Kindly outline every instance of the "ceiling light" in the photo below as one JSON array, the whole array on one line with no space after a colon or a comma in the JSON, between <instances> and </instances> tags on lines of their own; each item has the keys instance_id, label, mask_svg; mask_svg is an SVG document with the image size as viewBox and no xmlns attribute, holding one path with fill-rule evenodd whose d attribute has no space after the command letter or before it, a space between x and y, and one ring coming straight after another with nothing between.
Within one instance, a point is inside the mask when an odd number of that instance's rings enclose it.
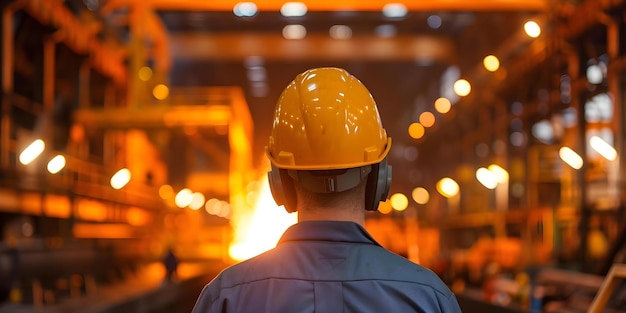
<instances>
[{"instance_id":1,"label":"ceiling light","mask_svg":"<svg viewBox=\"0 0 626 313\"><path fill-rule=\"evenodd\" d=\"M331 38L336 39L342 39L340 40L350 39L352 36L352 29L349 27L345 25L335 25L330 28L329 34L330 33Z\"/></svg>"},{"instance_id":2,"label":"ceiling light","mask_svg":"<svg viewBox=\"0 0 626 313\"><path fill-rule=\"evenodd\" d=\"M110 181L110 185L115 189L120 189L122 188L130 181L131 177L131 173L127 168L123 168L119 170L111 177Z\"/></svg>"},{"instance_id":3,"label":"ceiling light","mask_svg":"<svg viewBox=\"0 0 626 313\"><path fill-rule=\"evenodd\" d=\"M617 152L615 148L610 144L603 139L597 136L593 136L590 140L590 146L597 152L605 158L610 161L616 160L617 156Z\"/></svg>"},{"instance_id":4,"label":"ceiling light","mask_svg":"<svg viewBox=\"0 0 626 313\"><path fill-rule=\"evenodd\" d=\"M24 165L26 165L30 163L35 159L43 152L45 148L45 144L43 140L39 139L38 139L34 141L31 144L21 152L19 156L19 161Z\"/></svg>"},{"instance_id":5,"label":"ceiling light","mask_svg":"<svg viewBox=\"0 0 626 313\"><path fill-rule=\"evenodd\" d=\"M256 4L252 2L239 2L234 6L233 11L234 14L239 17L251 17L255 15L258 11Z\"/></svg>"},{"instance_id":6,"label":"ceiling light","mask_svg":"<svg viewBox=\"0 0 626 313\"><path fill-rule=\"evenodd\" d=\"M463 79L459 79L454 83L453 88L455 93L459 96L466 96L470 93L471 89L471 85L470 84L467 80Z\"/></svg>"},{"instance_id":7,"label":"ceiling light","mask_svg":"<svg viewBox=\"0 0 626 313\"><path fill-rule=\"evenodd\" d=\"M405 5L400 3L389 3L391 4L387 4L383 7L382 12L385 17L392 18L402 18L406 16L408 12L408 11Z\"/></svg>"},{"instance_id":8,"label":"ceiling light","mask_svg":"<svg viewBox=\"0 0 626 313\"><path fill-rule=\"evenodd\" d=\"M595 64L593 64L588 67L587 66L586 75L587 79L589 83L594 84L599 84L603 82L604 76L602 69L599 65Z\"/></svg>"},{"instance_id":9,"label":"ceiling light","mask_svg":"<svg viewBox=\"0 0 626 313\"><path fill-rule=\"evenodd\" d=\"M583 165L583 161L582 157L569 147L562 147L559 151L559 155L562 160L571 167L575 169L580 169Z\"/></svg>"},{"instance_id":10,"label":"ceiling light","mask_svg":"<svg viewBox=\"0 0 626 313\"><path fill-rule=\"evenodd\" d=\"M429 199L430 198L429 193L425 188L422 187L418 187L412 190L412 198L416 203L420 204L424 204L428 203Z\"/></svg>"},{"instance_id":11,"label":"ceiling light","mask_svg":"<svg viewBox=\"0 0 626 313\"><path fill-rule=\"evenodd\" d=\"M524 29L527 35L532 38L537 38L541 33L541 29L539 25L535 22L533 21L529 21L524 24Z\"/></svg>"},{"instance_id":12,"label":"ceiling light","mask_svg":"<svg viewBox=\"0 0 626 313\"><path fill-rule=\"evenodd\" d=\"M437 191L442 195L447 198L450 198L455 196L458 195L460 188L457 182L452 179L453 178L445 177L438 181L436 185Z\"/></svg>"},{"instance_id":13,"label":"ceiling light","mask_svg":"<svg viewBox=\"0 0 626 313\"><path fill-rule=\"evenodd\" d=\"M500 62L498 58L496 56L492 55L487 55L483 60L483 64L485 68L486 69L491 72L495 72L499 68L500 64Z\"/></svg>"},{"instance_id":14,"label":"ceiling light","mask_svg":"<svg viewBox=\"0 0 626 313\"><path fill-rule=\"evenodd\" d=\"M55 174L62 170L65 166L66 165L66 161L65 157L61 155L57 155L52 159L48 162L47 168L48 170L51 174Z\"/></svg>"},{"instance_id":15,"label":"ceiling light","mask_svg":"<svg viewBox=\"0 0 626 313\"><path fill-rule=\"evenodd\" d=\"M437 99L436 99L434 103L434 106L437 111L438 112L443 114L447 113L451 109L451 105L450 101L447 98L441 97Z\"/></svg>"},{"instance_id":16,"label":"ceiling light","mask_svg":"<svg viewBox=\"0 0 626 313\"><path fill-rule=\"evenodd\" d=\"M287 39L293 40L302 39L305 37L307 32L305 27L301 25L288 25L283 28L282 33L284 38Z\"/></svg>"},{"instance_id":17,"label":"ceiling light","mask_svg":"<svg viewBox=\"0 0 626 313\"><path fill-rule=\"evenodd\" d=\"M497 187L498 181L494 174L486 168L482 167L476 171L476 177L479 182L484 186L489 189L493 189Z\"/></svg>"},{"instance_id":18,"label":"ceiling light","mask_svg":"<svg viewBox=\"0 0 626 313\"><path fill-rule=\"evenodd\" d=\"M287 2L281 7L280 11L283 16L288 17L300 17L306 15L307 11L307 5L301 2Z\"/></svg>"},{"instance_id":19,"label":"ceiling light","mask_svg":"<svg viewBox=\"0 0 626 313\"><path fill-rule=\"evenodd\" d=\"M432 15L427 18L427 23L429 27L433 29L437 29L441 27L442 23L442 18L437 15Z\"/></svg>"}]
</instances>

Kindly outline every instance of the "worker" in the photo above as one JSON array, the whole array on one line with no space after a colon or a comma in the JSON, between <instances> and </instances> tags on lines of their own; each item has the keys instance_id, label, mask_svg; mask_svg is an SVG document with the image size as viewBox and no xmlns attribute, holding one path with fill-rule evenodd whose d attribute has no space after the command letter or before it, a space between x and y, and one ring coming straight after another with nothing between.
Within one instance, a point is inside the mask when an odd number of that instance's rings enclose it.
<instances>
[{"instance_id":1,"label":"worker","mask_svg":"<svg viewBox=\"0 0 626 313\"><path fill-rule=\"evenodd\" d=\"M377 210L379 202L386 200L391 180L391 166L386 163L392 142L382 125L378 110L371 94L359 80L343 69L335 68L315 68L301 73L284 89L275 108L272 131L265 152L270 161L269 183L274 199L289 212L298 211L298 222L285 231L275 248L253 258L227 268L203 288L192 313L226 312L460 312L456 297L442 281L431 271L383 248L364 230L365 210Z\"/></svg>"}]
</instances>

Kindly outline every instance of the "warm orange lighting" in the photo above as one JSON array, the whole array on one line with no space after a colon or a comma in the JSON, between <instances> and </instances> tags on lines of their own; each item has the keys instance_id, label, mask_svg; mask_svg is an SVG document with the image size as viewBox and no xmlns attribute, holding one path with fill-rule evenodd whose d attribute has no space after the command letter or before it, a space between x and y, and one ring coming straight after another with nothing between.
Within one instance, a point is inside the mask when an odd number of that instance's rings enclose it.
<instances>
[{"instance_id":1,"label":"warm orange lighting","mask_svg":"<svg viewBox=\"0 0 626 313\"><path fill-rule=\"evenodd\" d=\"M450 111L451 107L451 103L448 98L441 97L437 99L436 98L434 105L434 106L437 111L438 112L444 114Z\"/></svg>"},{"instance_id":2,"label":"warm orange lighting","mask_svg":"<svg viewBox=\"0 0 626 313\"><path fill-rule=\"evenodd\" d=\"M414 139L418 139L424 136L425 130L423 126L419 123L413 123L409 126L408 130L409 136Z\"/></svg>"},{"instance_id":3,"label":"warm orange lighting","mask_svg":"<svg viewBox=\"0 0 626 313\"><path fill-rule=\"evenodd\" d=\"M427 111L420 114L419 118L419 122L425 127L430 127L434 125L435 121L435 117L433 113Z\"/></svg>"},{"instance_id":4,"label":"warm orange lighting","mask_svg":"<svg viewBox=\"0 0 626 313\"><path fill-rule=\"evenodd\" d=\"M215 198L213 198L208 200L205 204L205 209L209 214L214 215L225 218L229 218L231 213L230 206L226 201L221 201Z\"/></svg>"},{"instance_id":5,"label":"warm orange lighting","mask_svg":"<svg viewBox=\"0 0 626 313\"><path fill-rule=\"evenodd\" d=\"M119 170L111 177L110 182L111 186L115 189L120 189L124 187L130 180L131 179L131 175L130 171L126 168L123 168Z\"/></svg>"},{"instance_id":6,"label":"warm orange lighting","mask_svg":"<svg viewBox=\"0 0 626 313\"><path fill-rule=\"evenodd\" d=\"M86 223L78 223L73 226L72 230L74 238L97 238L116 239L131 238L135 237L132 229L130 225L124 224L108 224Z\"/></svg>"},{"instance_id":7,"label":"warm orange lighting","mask_svg":"<svg viewBox=\"0 0 626 313\"><path fill-rule=\"evenodd\" d=\"M55 174L62 170L65 166L66 165L66 161L65 157L61 155L57 155L47 163L47 169L51 174Z\"/></svg>"},{"instance_id":8,"label":"warm orange lighting","mask_svg":"<svg viewBox=\"0 0 626 313\"><path fill-rule=\"evenodd\" d=\"M471 89L471 85L470 84L467 80L463 79L459 79L454 83L453 87L454 91L457 95L462 97L466 96L470 93Z\"/></svg>"},{"instance_id":9,"label":"warm orange lighting","mask_svg":"<svg viewBox=\"0 0 626 313\"><path fill-rule=\"evenodd\" d=\"M492 164L488 166L488 170L492 173L493 173L499 183L504 183L508 182L509 178L509 175L507 171L501 167L495 164Z\"/></svg>"},{"instance_id":10,"label":"warm orange lighting","mask_svg":"<svg viewBox=\"0 0 626 313\"><path fill-rule=\"evenodd\" d=\"M494 174L487 169L488 168L480 167L476 172L476 177L479 182L484 186L489 189L493 189L497 187L498 181Z\"/></svg>"},{"instance_id":11,"label":"warm orange lighting","mask_svg":"<svg viewBox=\"0 0 626 313\"><path fill-rule=\"evenodd\" d=\"M146 66L143 67L138 70L138 76L140 80L145 81L147 81L151 79L153 73L151 68Z\"/></svg>"},{"instance_id":12,"label":"warm orange lighting","mask_svg":"<svg viewBox=\"0 0 626 313\"><path fill-rule=\"evenodd\" d=\"M129 224L135 226L141 226L146 225L150 223L152 218L150 214L145 210L140 208L134 207L132 207L127 210L126 214L126 218Z\"/></svg>"},{"instance_id":13,"label":"warm orange lighting","mask_svg":"<svg viewBox=\"0 0 626 313\"><path fill-rule=\"evenodd\" d=\"M175 204L180 208L184 208L190 204L192 200L193 196L193 194L191 190L187 188L185 188L180 191L179 191L175 197Z\"/></svg>"},{"instance_id":14,"label":"warm orange lighting","mask_svg":"<svg viewBox=\"0 0 626 313\"><path fill-rule=\"evenodd\" d=\"M201 208L201 207L205 205L205 198L203 194L198 192L196 192L192 194L190 203L188 204L189 208L193 210L197 210Z\"/></svg>"},{"instance_id":15,"label":"warm orange lighting","mask_svg":"<svg viewBox=\"0 0 626 313\"><path fill-rule=\"evenodd\" d=\"M387 200L383 202L380 202L378 208L378 212L382 213L383 214L389 214L393 209L390 203L390 200Z\"/></svg>"},{"instance_id":16,"label":"warm orange lighting","mask_svg":"<svg viewBox=\"0 0 626 313\"><path fill-rule=\"evenodd\" d=\"M166 99L169 95L169 87L163 84L157 84L153 89L153 95L156 99L161 100L162 100Z\"/></svg>"},{"instance_id":17,"label":"warm orange lighting","mask_svg":"<svg viewBox=\"0 0 626 313\"><path fill-rule=\"evenodd\" d=\"M259 194L256 204L252 210L248 212L241 212L233 216L232 222L234 226L234 237L229 249L229 255L236 260L242 260L250 258L268 250L274 247L280 237L286 229L297 221L297 213L288 214L282 207L277 206L272 196L267 179L267 176L263 175L260 181Z\"/></svg>"},{"instance_id":18,"label":"warm orange lighting","mask_svg":"<svg viewBox=\"0 0 626 313\"><path fill-rule=\"evenodd\" d=\"M422 187L418 187L412 190L412 198L416 203L421 204L427 204L430 199L429 191Z\"/></svg>"},{"instance_id":19,"label":"warm orange lighting","mask_svg":"<svg viewBox=\"0 0 626 313\"><path fill-rule=\"evenodd\" d=\"M69 218L71 211L71 202L69 198L64 195L46 194L44 198L44 204L43 206L45 215L49 217L64 218Z\"/></svg>"},{"instance_id":20,"label":"warm orange lighting","mask_svg":"<svg viewBox=\"0 0 626 313\"><path fill-rule=\"evenodd\" d=\"M583 161L582 157L569 147L562 147L559 151L559 155L562 160L571 167L575 169L580 169L583 165Z\"/></svg>"},{"instance_id":21,"label":"warm orange lighting","mask_svg":"<svg viewBox=\"0 0 626 313\"><path fill-rule=\"evenodd\" d=\"M524 24L524 28L525 32L529 37L533 38L537 38L541 33L541 29L539 25L534 21L529 21Z\"/></svg>"},{"instance_id":22,"label":"warm orange lighting","mask_svg":"<svg viewBox=\"0 0 626 313\"><path fill-rule=\"evenodd\" d=\"M302 25L297 25L293 24L295 25L287 25L283 28L282 33L283 37L286 39L295 40L302 39L306 36L307 32L306 28Z\"/></svg>"},{"instance_id":23,"label":"warm orange lighting","mask_svg":"<svg viewBox=\"0 0 626 313\"><path fill-rule=\"evenodd\" d=\"M603 139L597 136L593 136L590 140L590 146L597 152L606 159L610 161L613 161L617 159L617 152L615 148L610 144L608 143Z\"/></svg>"},{"instance_id":24,"label":"warm orange lighting","mask_svg":"<svg viewBox=\"0 0 626 313\"><path fill-rule=\"evenodd\" d=\"M77 217L82 220L95 221L104 221L107 216L107 207L103 203L93 200L81 199L77 201Z\"/></svg>"},{"instance_id":25,"label":"warm orange lighting","mask_svg":"<svg viewBox=\"0 0 626 313\"><path fill-rule=\"evenodd\" d=\"M500 62L498 58L496 56L492 55L487 55L483 60L483 64L485 68L486 69L491 72L495 72L500 66Z\"/></svg>"},{"instance_id":26,"label":"warm orange lighting","mask_svg":"<svg viewBox=\"0 0 626 313\"><path fill-rule=\"evenodd\" d=\"M165 200L170 199L174 196L174 191L172 187L172 186L165 184L167 185L162 185L159 189L159 196L163 199Z\"/></svg>"},{"instance_id":27,"label":"warm orange lighting","mask_svg":"<svg viewBox=\"0 0 626 313\"><path fill-rule=\"evenodd\" d=\"M408 205L408 199L404 194L400 193L394 193L390 198L391 207L395 210L398 211L403 211L407 209Z\"/></svg>"},{"instance_id":28,"label":"warm orange lighting","mask_svg":"<svg viewBox=\"0 0 626 313\"><path fill-rule=\"evenodd\" d=\"M444 177L446 178L443 178L437 182L436 187L439 193L444 196L444 197L449 198L456 196L459 192L460 189L458 183L452 179L448 177Z\"/></svg>"},{"instance_id":29,"label":"warm orange lighting","mask_svg":"<svg viewBox=\"0 0 626 313\"><path fill-rule=\"evenodd\" d=\"M20 153L19 158L20 164L21 162L24 166L30 163L35 159L43 152L45 148L45 144L43 140L39 139L38 139L34 141Z\"/></svg>"}]
</instances>

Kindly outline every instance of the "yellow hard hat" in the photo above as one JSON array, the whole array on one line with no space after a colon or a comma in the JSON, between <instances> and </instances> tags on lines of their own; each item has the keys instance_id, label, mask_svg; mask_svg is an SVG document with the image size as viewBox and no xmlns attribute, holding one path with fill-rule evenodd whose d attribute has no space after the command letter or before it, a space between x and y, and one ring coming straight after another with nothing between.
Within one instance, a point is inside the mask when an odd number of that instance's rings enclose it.
<instances>
[{"instance_id":1,"label":"yellow hard hat","mask_svg":"<svg viewBox=\"0 0 626 313\"><path fill-rule=\"evenodd\" d=\"M272 131L266 151L267 156L274 166L281 169L304 170L321 170L353 168L381 162L387 155L391 146L391 141L382 125L375 101L365 86L356 78L343 69L329 68L310 69L297 76L283 91L277 103L274 115Z\"/></svg>"}]
</instances>

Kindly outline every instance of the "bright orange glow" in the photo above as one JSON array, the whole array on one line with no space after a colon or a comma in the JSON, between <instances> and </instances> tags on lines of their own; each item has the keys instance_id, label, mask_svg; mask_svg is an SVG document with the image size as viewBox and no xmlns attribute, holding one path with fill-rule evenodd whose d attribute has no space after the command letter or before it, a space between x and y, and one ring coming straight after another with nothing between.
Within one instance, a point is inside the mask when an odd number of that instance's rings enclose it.
<instances>
[{"instance_id":1,"label":"bright orange glow","mask_svg":"<svg viewBox=\"0 0 626 313\"><path fill-rule=\"evenodd\" d=\"M91 221L104 221L107 216L107 208L102 202L91 200L81 199L77 201L77 216L79 219Z\"/></svg>"},{"instance_id":2,"label":"bright orange glow","mask_svg":"<svg viewBox=\"0 0 626 313\"><path fill-rule=\"evenodd\" d=\"M297 222L297 213L288 213L281 207L277 206L271 194L266 175L263 175L258 191L259 197L251 212L234 215L232 220L234 227L234 237L229 249L229 255L236 260L244 260L257 255L275 247L278 240L287 228Z\"/></svg>"},{"instance_id":3,"label":"bright orange glow","mask_svg":"<svg viewBox=\"0 0 626 313\"><path fill-rule=\"evenodd\" d=\"M34 141L31 144L21 152L19 156L19 161L24 165L26 165L30 163L35 159L43 152L45 148L45 144L43 140L39 139L38 139Z\"/></svg>"},{"instance_id":4,"label":"bright orange glow","mask_svg":"<svg viewBox=\"0 0 626 313\"><path fill-rule=\"evenodd\" d=\"M387 201L381 202L379 204L378 211L383 214L389 214L393 209L391 205L390 200L385 200Z\"/></svg>"},{"instance_id":5,"label":"bright orange glow","mask_svg":"<svg viewBox=\"0 0 626 313\"><path fill-rule=\"evenodd\" d=\"M192 194L191 202L189 204L190 209L195 210L197 210L204 206L205 202L205 198L203 194L198 192L196 192Z\"/></svg>"},{"instance_id":6,"label":"bright orange glow","mask_svg":"<svg viewBox=\"0 0 626 313\"><path fill-rule=\"evenodd\" d=\"M66 161L65 157L61 155L57 155L52 159L48 162L47 169L51 174L55 174L62 170L65 166L66 165Z\"/></svg>"},{"instance_id":7,"label":"bright orange glow","mask_svg":"<svg viewBox=\"0 0 626 313\"><path fill-rule=\"evenodd\" d=\"M61 218L69 218L71 211L71 205L70 201L68 197L63 195L46 194L44 198L44 211L46 216Z\"/></svg>"},{"instance_id":8,"label":"bright orange glow","mask_svg":"<svg viewBox=\"0 0 626 313\"><path fill-rule=\"evenodd\" d=\"M534 21L529 21L524 24L524 28L525 32L529 37L533 38L537 38L541 33L541 27Z\"/></svg>"},{"instance_id":9,"label":"bright orange glow","mask_svg":"<svg viewBox=\"0 0 626 313\"><path fill-rule=\"evenodd\" d=\"M146 210L134 207L129 208L126 213L126 218L129 224L135 226L139 226L146 225L151 222L151 215Z\"/></svg>"},{"instance_id":10,"label":"bright orange glow","mask_svg":"<svg viewBox=\"0 0 626 313\"><path fill-rule=\"evenodd\" d=\"M423 112L419 117L419 122L425 127L430 127L434 125L435 121L435 117L433 113L429 112L425 111L427 112Z\"/></svg>"},{"instance_id":11,"label":"bright orange glow","mask_svg":"<svg viewBox=\"0 0 626 313\"><path fill-rule=\"evenodd\" d=\"M424 188L422 187L418 187L412 190L412 199L417 203L422 205L428 203L428 202L430 198L429 192Z\"/></svg>"},{"instance_id":12,"label":"bright orange glow","mask_svg":"<svg viewBox=\"0 0 626 313\"><path fill-rule=\"evenodd\" d=\"M169 87L163 84L157 84L153 89L153 95L156 99L161 100L162 100L166 99L169 95Z\"/></svg>"},{"instance_id":13,"label":"bright orange glow","mask_svg":"<svg viewBox=\"0 0 626 313\"><path fill-rule=\"evenodd\" d=\"M463 79L459 79L454 83L453 88L456 94L462 97L466 96L470 93L471 89L471 85L470 84L467 80Z\"/></svg>"},{"instance_id":14,"label":"bright orange glow","mask_svg":"<svg viewBox=\"0 0 626 313\"><path fill-rule=\"evenodd\" d=\"M390 198L390 202L393 209L399 211L403 211L407 209L408 205L408 199L404 194L400 193L394 193Z\"/></svg>"},{"instance_id":15,"label":"bright orange glow","mask_svg":"<svg viewBox=\"0 0 626 313\"><path fill-rule=\"evenodd\" d=\"M132 227L126 224L109 224L87 223L76 223L73 228L73 233L74 237L79 238L106 238L111 239L132 238L134 237Z\"/></svg>"},{"instance_id":16,"label":"bright orange glow","mask_svg":"<svg viewBox=\"0 0 626 313\"><path fill-rule=\"evenodd\" d=\"M435 100L434 106L437 111L438 112L444 114L450 111L451 107L451 103L450 102L447 98L442 97Z\"/></svg>"},{"instance_id":17,"label":"bright orange glow","mask_svg":"<svg viewBox=\"0 0 626 313\"><path fill-rule=\"evenodd\" d=\"M151 68L146 66L143 67L138 70L138 76L140 80L145 81L147 81L151 79L153 73Z\"/></svg>"},{"instance_id":18,"label":"bright orange glow","mask_svg":"<svg viewBox=\"0 0 626 313\"><path fill-rule=\"evenodd\" d=\"M230 204L225 201L221 201L215 198L213 198L208 200L205 204L205 209L208 213L212 215L216 215L225 218L230 218L231 215Z\"/></svg>"},{"instance_id":19,"label":"bright orange glow","mask_svg":"<svg viewBox=\"0 0 626 313\"><path fill-rule=\"evenodd\" d=\"M610 144L608 143L603 139L597 136L593 136L590 140L590 146L603 157L610 161L613 161L617 159L617 152L615 148Z\"/></svg>"},{"instance_id":20,"label":"bright orange glow","mask_svg":"<svg viewBox=\"0 0 626 313\"><path fill-rule=\"evenodd\" d=\"M508 182L509 178L509 175L507 171L498 165L494 164L492 164L488 166L488 170L494 174L497 179L498 183L504 183Z\"/></svg>"},{"instance_id":21,"label":"bright orange glow","mask_svg":"<svg viewBox=\"0 0 626 313\"><path fill-rule=\"evenodd\" d=\"M120 189L124 187L130 181L131 177L131 172L126 168L122 168L111 177L110 182L111 186L115 189Z\"/></svg>"},{"instance_id":22,"label":"bright orange glow","mask_svg":"<svg viewBox=\"0 0 626 313\"><path fill-rule=\"evenodd\" d=\"M457 182L452 179L448 177L444 177L446 178L443 178L437 182L436 187L439 193L445 197L450 198L457 195L459 192L460 188Z\"/></svg>"},{"instance_id":23,"label":"bright orange glow","mask_svg":"<svg viewBox=\"0 0 626 313\"><path fill-rule=\"evenodd\" d=\"M500 66L500 62L498 58L496 56L492 55L487 55L483 60L483 64L485 68L486 69L491 72L495 72Z\"/></svg>"},{"instance_id":24,"label":"bright orange glow","mask_svg":"<svg viewBox=\"0 0 626 313\"><path fill-rule=\"evenodd\" d=\"M162 199L166 200L167 199L171 199L174 195L174 191L171 185L162 185L159 189L159 195Z\"/></svg>"},{"instance_id":25,"label":"bright orange glow","mask_svg":"<svg viewBox=\"0 0 626 313\"><path fill-rule=\"evenodd\" d=\"M419 123L413 123L409 126L408 130L409 136L414 139L417 139L422 138L425 132L424 126L423 126Z\"/></svg>"},{"instance_id":26,"label":"bright orange glow","mask_svg":"<svg viewBox=\"0 0 626 313\"><path fill-rule=\"evenodd\" d=\"M476 171L476 177L479 182L484 186L489 189L493 189L497 187L498 181L496 176L490 171L486 168L482 167Z\"/></svg>"},{"instance_id":27,"label":"bright orange glow","mask_svg":"<svg viewBox=\"0 0 626 313\"><path fill-rule=\"evenodd\" d=\"M187 206L191 203L193 198L193 194L191 190L187 188L185 188L178 192L175 198L175 203L179 208L183 208Z\"/></svg>"},{"instance_id":28,"label":"bright orange glow","mask_svg":"<svg viewBox=\"0 0 626 313\"><path fill-rule=\"evenodd\" d=\"M571 167L575 169L579 169L583 167L584 162L581 156L575 152L575 151L568 147L562 147L559 151L559 155L562 160Z\"/></svg>"}]
</instances>

